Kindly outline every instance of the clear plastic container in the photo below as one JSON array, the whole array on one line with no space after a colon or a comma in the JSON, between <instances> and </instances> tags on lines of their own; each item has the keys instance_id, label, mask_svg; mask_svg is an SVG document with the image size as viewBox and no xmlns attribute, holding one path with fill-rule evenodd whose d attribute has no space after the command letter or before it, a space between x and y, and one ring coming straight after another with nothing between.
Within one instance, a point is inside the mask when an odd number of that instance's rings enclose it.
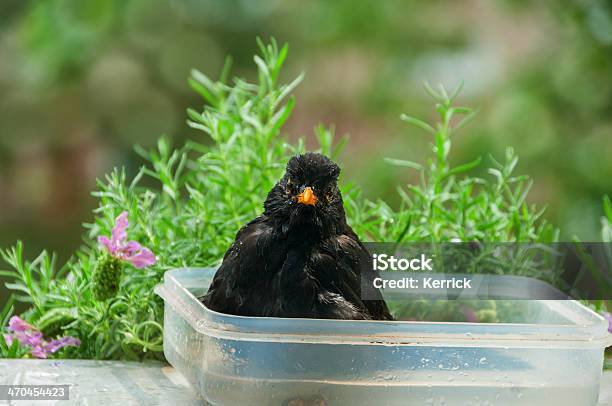
<instances>
[{"instance_id":1,"label":"clear plastic container","mask_svg":"<svg viewBox=\"0 0 612 406\"><path fill-rule=\"evenodd\" d=\"M216 405L281 405L300 398L296 404L308 405L322 399L328 405L572 405L596 405L605 347L611 344L606 320L576 301L532 301L498 302L499 307L515 309L508 323L500 313L501 323L429 322L402 321L392 322L240 317L222 314L207 309L195 298L205 292L214 274L214 269L179 269L166 272L164 283L155 289L165 302L164 351L168 361L186 377L209 403Z\"/></svg>"}]
</instances>

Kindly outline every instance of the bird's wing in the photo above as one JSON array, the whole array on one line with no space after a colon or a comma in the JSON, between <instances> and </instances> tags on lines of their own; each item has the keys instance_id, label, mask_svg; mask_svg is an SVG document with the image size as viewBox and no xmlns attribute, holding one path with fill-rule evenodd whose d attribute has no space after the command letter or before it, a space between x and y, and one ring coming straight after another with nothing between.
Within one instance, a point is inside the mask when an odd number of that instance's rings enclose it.
<instances>
[{"instance_id":1,"label":"bird's wing","mask_svg":"<svg viewBox=\"0 0 612 406\"><path fill-rule=\"evenodd\" d=\"M246 225L238 232L235 241L225 254L222 264L216 273L206 295L200 299L207 307L215 311L232 314L245 314L249 312L244 306L252 306L252 296L249 292L258 291L257 287L262 281L262 276L265 271L268 257L266 247L270 245L269 240L272 234L272 230L265 222L263 217L259 217Z\"/></svg>"},{"instance_id":2,"label":"bird's wing","mask_svg":"<svg viewBox=\"0 0 612 406\"><path fill-rule=\"evenodd\" d=\"M337 269L335 273L324 272L331 279L327 282L334 285L343 296L352 303L366 310L372 319L381 320L393 320L380 291L374 288L371 282L376 277L371 265L371 256L365 247L350 229L346 233L333 237L329 244L323 244L324 249L335 262L332 269ZM369 300L362 299L362 276L366 286L371 287L368 293Z\"/></svg>"}]
</instances>

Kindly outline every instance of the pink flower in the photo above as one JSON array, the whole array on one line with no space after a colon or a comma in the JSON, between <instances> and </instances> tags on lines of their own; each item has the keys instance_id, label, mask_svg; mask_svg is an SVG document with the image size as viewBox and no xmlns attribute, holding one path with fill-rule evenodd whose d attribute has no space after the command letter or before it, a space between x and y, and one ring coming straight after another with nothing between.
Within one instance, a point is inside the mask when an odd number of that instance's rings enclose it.
<instances>
[{"instance_id":1,"label":"pink flower","mask_svg":"<svg viewBox=\"0 0 612 406\"><path fill-rule=\"evenodd\" d=\"M605 312L603 315L603 316L608 322L608 332L612 333L612 314Z\"/></svg>"},{"instance_id":2,"label":"pink flower","mask_svg":"<svg viewBox=\"0 0 612 406\"><path fill-rule=\"evenodd\" d=\"M34 330L35 328L20 318L16 316L13 316L9 321L8 329L11 331L16 332L24 332L30 330Z\"/></svg>"},{"instance_id":3,"label":"pink flower","mask_svg":"<svg viewBox=\"0 0 612 406\"><path fill-rule=\"evenodd\" d=\"M137 268L141 269L156 263L156 256L148 249L141 246L138 242L132 241L127 242L127 229L129 225L128 218L128 213L124 211L116 218L115 226L112 231L112 235L110 239L104 235L98 238L99 243L107 249L111 256L117 259L125 261L130 263Z\"/></svg>"},{"instance_id":4,"label":"pink flower","mask_svg":"<svg viewBox=\"0 0 612 406\"><path fill-rule=\"evenodd\" d=\"M17 316L13 316L9 321L8 329L9 333L4 336L7 345L11 346L14 340L17 340L21 346L27 346L31 347L31 355L37 358L45 359L51 354L66 346L79 346L80 342L78 339L68 336L47 342L44 338L42 333L32 326Z\"/></svg>"},{"instance_id":5,"label":"pink flower","mask_svg":"<svg viewBox=\"0 0 612 406\"><path fill-rule=\"evenodd\" d=\"M42 333L38 331L32 326L17 316L13 316L9 321L8 331L11 333L4 336L7 345L12 345L13 340L17 340L22 346L32 346L32 347L40 345L43 339Z\"/></svg>"},{"instance_id":6,"label":"pink flower","mask_svg":"<svg viewBox=\"0 0 612 406\"><path fill-rule=\"evenodd\" d=\"M70 336L66 336L49 342L45 342L41 345L36 346L32 347L31 354L35 357L43 359L47 359L48 355L56 352L60 349L66 346L75 346L75 347L80 345L80 341L76 338Z\"/></svg>"}]
</instances>

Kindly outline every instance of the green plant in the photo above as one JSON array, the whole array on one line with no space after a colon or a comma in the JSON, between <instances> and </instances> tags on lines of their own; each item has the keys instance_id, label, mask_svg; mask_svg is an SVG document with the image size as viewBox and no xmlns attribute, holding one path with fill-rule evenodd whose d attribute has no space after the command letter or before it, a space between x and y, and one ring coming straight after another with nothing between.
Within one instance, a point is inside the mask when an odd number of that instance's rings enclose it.
<instances>
[{"instance_id":1,"label":"green plant","mask_svg":"<svg viewBox=\"0 0 612 406\"><path fill-rule=\"evenodd\" d=\"M507 149L505 161L500 164L491 156L492 166L488 171L493 179L485 179L465 174L481 163L481 158L456 166L451 165L449 157L456 134L476 114L472 109L455 106L454 103L461 89L461 84L449 95L443 87L436 91L426 84L426 89L436 102L436 110L440 118L439 122L432 125L413 117L402 115L401 119L433 136L432 157L428 159L425 165L400 159L386 158L388 164L418 170L420 183L397 188L402 200L400 207L394 211L382 201L370 205L371 210L368 215L376 224L366 223L366 227L357 227L363 232L370 234L375 241L417 242L477 241L500 242L550 242L558 240L558 231L542 218L544 210L528 205L526 198L533 182L526 176L513 175L518 159L511 148Z\"/></svg>"},{"instance_id":2,"label":"green plant","mask_svg":"<svg viewBox=\"0 0 612 406\"><path fill-rule=\"evenodd\" d=\"M152 291L168 268L184 266L212 266L218 262L240 226L258 213L267 192L279 176L288 157L304 149L303 142L291 147L280 134L281 128L293 109L294 100L290 95L293 89L301 80L301 76L287 84L279 83L278 76L288 50L287 46L278 47L274 40L268 46L259 41L261 56L254 57L259 73L258 81L253 83L237 78L230 84L228 80L230 64L228 60L218 81L213 81L199 71L193 71L189 83L207 102L201 112L189 109L189 125L203 131L213 143L194 140L175 150L166 138L162 138L154 151L136 150L149 162L130 180L123 169L117 169L98 182L99 190L93 193L100 200L93 223L87 225L86 243L67 264L58 269L51 256L44 252L32 263L24 260L20 241L14 248L1 252L10 269L1 273L14 281L7 286L16 293L15 299L32 305L23 317L44 332L68 334L81 338L81 345L77 352L69 352L70 356L101 359L129 359L162 358L163 303ZM97 236L110 234L116 216L124 210L129 213L131 238L144 244L157 254L157 264L142 271L126 265L117 295L108 301L97 301L94 296L91 281L97 259L101 254L96 242ZM160 188L141 187L143 176L156 180ZM324 142L329 139L330 132L321 130L318 137Z\"/></svg>"},{"instance_id":3,"label":"green plant","mask_svg":"<svg viewBox=\"0 0 612 406\"><path fill-rule=\"evenodd\" d=\"M604 215L601 219L602 229L602 233L601 237L603 242L612 242L612 200L606 195L603 200ZM612 251L608 257L609 261L612 262Z\"/></svg>"},{"instance_id":4,"label":"green plant","mask_svg":"<svg viewBox=\"0 0 612 406\"><path fill-rule=\"evenodd\" d=\"M268 45L258 41L261 55L254 58L259 74L255 84L236 77L230 82L230 59L226 62L219 80L214 82L201 72L193 71L189 83L203 98L206 104L201 110L188 110L189 125L202 131L210 140L192 140L182 147L174 149L166 138L161 138L155 150L135 149L148 163L130 180L123 169L116 169L99 183L94 195L100 202L92 223L87 225L86 242L66 265L58 267L53 257L45 252L31 262L24 260L21 243L1 254L10 269L0 272L14 281L6 285L15 292L14 298L32 305L23 317L50 337L59 334L76 336L81 340L81 347L63 352L68 357L106 359L133 359L162 358L163 303L152 291L168 268L187 266L214 266L219 262L240 226L261 212L266 193L280 176L288 157L305 149L303 139L291 146L280 130L294 108L293 90L301 80L301 76L286 84L279 83L279 74L288 50L287 46L279 47L273 39ZM449 95L442 87L438 92L428 87L441 121L433 126L405 115L403 119L433 135L433 157L424 165L397 159L387 159L390 164L416 169L420 175L420 184L397 188L403 200L397 209L380 200L372 201L363 198L359 188L348 183L343 186L347 216L354 229L366 240L403 242L416 241L555 241L558 233L542 219L542 211L528 206L526 198L530 185L528 178L512 175L518 159L509 149L504 164L493 161L490 180L464 174L480 163L480 159L463 165L451 166L449 156L455 134L473 115L472 110L452 105L461 88ZM117 294L109 300L99 301L94 298L91 279L100 251L95 239L100 235L109 235L116 216L123 211L129 212L131 238L149 247L157 255L158 263L142 271L126 265ZM314 132L323 153L337 158L346 140L336 143L333 131L319 126ZM159 187L143 187L143 177L152 178ZM10 349L0 344L0 356L17 355ZM4 326L10 312L9 305L2 319ZM463 116L463 120L455 122L455 116Z\"/></svg>"}]
</instances>

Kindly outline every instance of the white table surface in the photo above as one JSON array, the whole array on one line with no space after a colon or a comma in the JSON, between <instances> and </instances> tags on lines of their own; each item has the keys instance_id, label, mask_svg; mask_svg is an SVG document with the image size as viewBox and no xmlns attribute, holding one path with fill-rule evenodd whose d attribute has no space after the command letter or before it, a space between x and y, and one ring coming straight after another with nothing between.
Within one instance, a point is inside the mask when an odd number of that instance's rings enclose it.
<instances>
[{"instance_id":1,"label":"white table surface","mask_svg":"<svg viewBox=\"0 0 612 406\"><path fill-rule=\"evenodd\" d=\"M187 406L205 404L191 388L183 376L170 366L159 363L145 363L77 360L12 360L0 359L0 384L7 385L42 384L70 384L70 401L0 401L0 405L21 406L73 405L102 406L160 405ZM612 371L606 371L602 379L599 405L612 405Z\"/></svg>"}]
</instances>

